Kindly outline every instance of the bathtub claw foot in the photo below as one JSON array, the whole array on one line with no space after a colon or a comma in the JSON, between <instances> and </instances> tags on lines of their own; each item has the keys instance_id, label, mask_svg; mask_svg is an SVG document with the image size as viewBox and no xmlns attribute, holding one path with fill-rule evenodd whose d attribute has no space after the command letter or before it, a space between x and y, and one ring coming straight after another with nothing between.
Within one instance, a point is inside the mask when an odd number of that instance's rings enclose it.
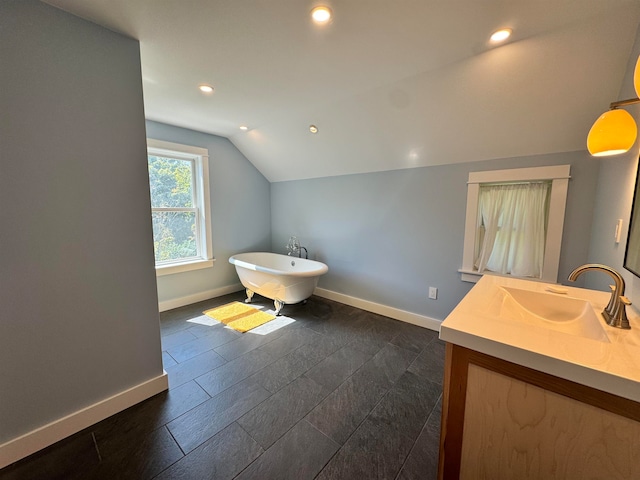
<instances>
[{"instance_id":1,"label":"bathtub claw foot","mask_svg":"<svg viewBox=\"0 0 640 480\"><path fill-rule=\"evenodd\" d=\"M247 297L245 300L245 303L251 303L254 292L249 289L246 289L246 293Z\"/></svg>"},{"instance_id":2,"label":"bathtub claw foot","mask_svg":"<svg viewBox=\"0 0 640 480\"><path fill-rule=\"evenodd\" d=\"M274 299L274 303L275 313L276 316L279 316L281 311L285 304L284 302L277 299Z\"/></svg>"}]
</instances>

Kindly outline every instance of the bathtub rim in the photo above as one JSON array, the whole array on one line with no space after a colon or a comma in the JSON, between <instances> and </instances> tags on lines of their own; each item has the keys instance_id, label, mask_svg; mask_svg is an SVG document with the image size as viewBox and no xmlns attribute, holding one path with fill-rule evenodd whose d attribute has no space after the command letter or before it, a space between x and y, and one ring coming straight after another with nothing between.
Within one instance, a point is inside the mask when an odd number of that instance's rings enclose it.
<instances>
[{"instance_id":1,"label":"bathtub rim","mask_svg":"<svg viewBox=\"0 0 640 480\"><path fill-rule=\"evenodd\" d=\"M244 268L248 270L257 271L279 276L310 277L318 277L328 272L328 266L322 262L315 260L295 257L291 257L286 255L272 252L244 252L233 255L229 258L229 262L237 267ZM275 256L292 259L305 262L318 267L312 270L296 271L288 271L275 269L254 264L241 259L240 256L251 254L265 254L271 256Z\"/></svg>"}]
</instances>

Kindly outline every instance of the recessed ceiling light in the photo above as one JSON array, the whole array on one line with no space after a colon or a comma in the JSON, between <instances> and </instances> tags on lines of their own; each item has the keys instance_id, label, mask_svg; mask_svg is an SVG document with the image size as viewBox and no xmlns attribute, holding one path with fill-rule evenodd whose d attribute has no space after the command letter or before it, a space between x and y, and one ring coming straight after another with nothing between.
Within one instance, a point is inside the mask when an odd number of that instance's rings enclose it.
<instances>
[{"instance_id":1,"label":"recessed ceiling light","mask_svg":"<svg viewBox=\"0 0 640 480\"><path fill-rule=\"evenodd\" d=\"M491 35L490 40L495 43L503 42L504 41L510 37L512 33L512 29L509 28L506 28L498 30Z\"/></svg>"},{"instance_id":2,"label":"recessed ceiling light","mask_svg":"<svg viewBox=\"0 0 640 480\"><path fill-rule=\"evenodd\" d=\"M309 127L309 131L314 134L317 133L318 133L318 128L314 125L310 125Z\"/></svg>"},{"instance_id":3,"label":"recessed ceiling light","mask_svg":"<svg viewBox=\"0 0 640 480\"><path fill-rule=\"evenodd\" d=\"M197 87L204 93L211 93L214 91L214 87L210 85L206 84L201 84Z\"/></svg>"},{"instance_id":4,"label":"recessed ceiling light","mask_svg":"<svg viewBox=\"0 0 640 480\"><path fill-rule=\"evenodd\" d=\"M243 131L247 131L248 129L249 128L245 125L242 125L238 128Z\"/></svg>"},{"instance_id":5,"label":"recessed ceiling light","mask_svg":"<svg viewBox=\"0 0 640 480\"><path fill-rule=\"evenodd\" d=\"M312 8L311 14L312 18L316 23L323 24L328 22L332 17L332 11L329 7L322 5Z\"/></svg>"}]
</instances>

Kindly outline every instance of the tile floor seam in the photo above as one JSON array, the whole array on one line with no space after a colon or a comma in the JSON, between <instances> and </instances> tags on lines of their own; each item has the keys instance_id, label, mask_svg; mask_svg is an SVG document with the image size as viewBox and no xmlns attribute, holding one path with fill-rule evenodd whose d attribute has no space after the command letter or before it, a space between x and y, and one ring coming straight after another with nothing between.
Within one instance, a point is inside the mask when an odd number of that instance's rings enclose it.
<instances>
[{"instance_id":1,"label":"tile floor seam","mask_svg":"<svg viewBox=\"0 0 640 480\"><path fill-rule=\"evenodd\" d=\"M173 389L178 388L190 382L191 381L195 381L195 379L208 374L210 373L216 369L225 365L230 362L226 361L225 362L211 369L204 372L196 377L190 379L185 381L184 382L179 384L170 385L169 390L169 391ZM200 384L198 384L203 390L204 392L208 394ZM166 373L170 375L171 371ZM208 352L203 352L203 356L206 353ZM198 357L194 357L192 360L197 358ZM169 380L169 383L171 384L171 380ZM180 365L179 363L175 366Z\"/></svg>"},{"instance_id":2,"label":"tile floor seam","mask_svg":"<svg viewBox=\"0 0 640 480\"><path fill-rule=\"evenodd\" d=\"M322 435L332 442L339 446L337 450L329 457L319 470L317 474L312 478L316 479L321 474L324 469L331 461L341 450L343 445L333 439L320 430L308 421L304 418L299 421L305 421L309 426L317 431Z\"/></svg>"},{"instance_id":3,"label":"tile floor seam","mask_svg":"<svg viewBox=\"0 0 640 480\"><path fill-rule=\"evenodd\" d=\"M266 448L245 429L242 426L238 421L239 420L246 415L248 415L253 409L250 410L240 417L234 421L242 428L261 446L265 452L270 448L282 438L299 423L304 420L305 421L308 414L330 395L334 392L331 390L323 397L302 417L297 421L292 424L289 428ZM266 402L269 399L273 397L274 393L261 402L262 403ZM339 445L339 443L332 439L322 432L321 433L335 443ZM296 378L294 381L304 376L304 374ZM319 431L318 429L307 421L309 424ZM308 377L304 377L312 381L315 381ZM256 408L260 405L257 405L253 408ZM322 387L319 383L318 385ZM294 382L292 381L290 384Z\"/></svg>"},{"instance_id":4,"label":"tile floor seam","mask_svg":"<svg viewBox=\"0 0 640 480\"><path fill-rule=\"evenodd\" d=\"M285 388L299 378L306 375L309 371L325 360L327 358L338 351L340 348L314 363L310 367L276 391L272 392L265 387L265 389L274 394L275 394ZM287 354L288 355L308 345L309 344L304 344L292 351ZM326 335L319 333L319 334L326 338L331 338ZM251 375L251 377L256 375L261 371L258 371ZM276 361L276 362L283 358L287 355L279 358ZM268 365L272 365L274 362ZM310 378L309 376L305 378Z\"/></svg>"},{"instance_id":5,"label":"tile floor seam","mask_svg":"<svg viewBox=\"0 0 640 480\"><path fill-rule=\"evenodd\" d=\"M423 353L431 344L439 340L439 334L438 334L429 341L424 347L419 354L419 355Z\"/></svg>"},{"instance_id":6,"label":"tile floor seam","mask_svg":"<svg viewBox=\"0 0 640 480\"><path fill-rule=\"evenodd\" d=\"M236 423L240 429L246 433L260 448L263 452L259 455L252 461L248 464L235 475L232 480L239 477L246 470L252 465L260 459L266 452L266 451L258 441L245 429L235 420L235 421L231 423Z\"/></svg>"},{"instance_id":7,"label":"tile floor seam","mask_svg":"<svg viewBox=\"0 0 640 480\"><path fill-rule=\"evenodd\" d=\"M371 414L389 393L397 383L397 379L381 396L378 400L364 417L352 431L342 444L323 432L322 433L340 446L339 450L347 444L349 440L366 420L368 419ZM316 428L319 432L320 430L307 420L308 413L304 418L307 422ZM406 369L402 374L406 373ZM335 389L339 388L339 386Z\"/></svg>"},{"instance_id":8,"label":"tile floor seam","mask_svg":"<svg viewBox=\"0 0 640 480\"><path fill-rule=\"evenodd\" d=\"M167 422L162 425L158 428L165 427L166 427L169 432L174 439L178 444L178 445L183 452L184 455L186 455L190 452L185 452L175 438L172 433L168 426L168 425L174 421L179 419L185 415L189 414L190 412L199 407L203 404L208 401L214 397L210 397L210 398L206 400L186 411L182 413L178 416Z\"/></svg>"},{"instance_id":9,"label":"tile floor seam","mask_svg":"<svg viewBox=\"0 0 640 480\"><path fill-rule=\"evenodd\" d=\"M243 355L225 363L193 379L198 385L201 388L212 398L219 395L225 391L241 382L250 378L254 375L258 373L268 366L276 362L279 359L276 359L264 365L260 369L248 376L243 378L232 384L227 386L227 387L214 395L211 395L207 390L198 380L200 378L240 358L246 354ZM264 390L268 391L267 389Z\"/></svg>"},{"instance_id":10,"label":"tile floor seam","mask_svg":"<svg viewBox=\"0 0 640 480\"><path fill-rule=\"evenodd\" d=\"M176 362L176 364L180 364L182 362L178 362L172 355L171 357L171 354L166 350L161 351L170 357L170 358Z\"/></svg>"},{"instance_id":11,"label":"tile floor seam","mask_svg":"<svg viewBox=\"0 0 640 480\"><path fill-rule=\"evenodd\" d=\"M424 423L412 446L409 450L403 461L401 466L393 480L398 480L403 470L405 465L410 457L416 446L422 434L427 427L429 421L434 413L438 409L438 404L443 396L443 394L441 393L431 410Z\"/></svg>"},{"instance_id":12,"label":"tile floor seam","mask_svg":"<svg viewBox=\"0 0 640 480\"><path fill-rule=\"evenodd\" d=\"M91 430L91 435L93 442L98 458L98 462L101 463L102 463L102 459L97 442L96 438L95 437L95 433L92 431Z\"/></svg>"},{"instance_id":13,"label":"tile floor seam","mask_svg":"<svg viewBox=\"0 0 640 480\"><path fill-rule=\"evenodd\" d=\"M374 358L381 351L385 348L390 347L392 347L397 348L406 352L412 355L415 355L415 357L410 363L405 370L406 371L407 371L410 365L417 359L420 354L414 354L416 353L403 347L398 346L393 344L389 342L386 342L384 346L378 350L375 355L373 355L371 359L363 365L363 366Z\"/></svg>"},{"instance_id":14,"label":"tile floor seam","mask_svg":"<svg viewBox=\"0 0 640 480\"><path fill-rule=\"evenodd\" d=\"M186 412L177 417L166 424L164 426L177 444L180 449L183 453L183 457L188 455L192 453L214 437L233 423L237 423L237 421L240 417L237 418L220 429L210 436L201 440L201 441L192 447L189 451L185 453L185 451L180 444L173 434L168 426L168 424L180 418L189 412ZM189 411L193 410L198 407L202 405L206 402L211 400L224 393L226 389L216 395L194 407ZM233 385L236 385L241 382L247 379L246 378L237 383ZM265 400L271 397L273 395L269 395ZM256 443L260 445L259 442ZM233 386L228 387L232 388ZM249 412L245 412L245 414L247 413ZM237 425L240 426L240 424Z\"/></svg>"},{"instance_id":15,"label":"tile floor seam","mask_svg":"<svg viewBox=\"0 0 640 480\"><path fill-rule=\"evenodd\" d=\"M328 356L321 359L316 362L306 370L302 372L300 376L304 375L310 370L330 355L326 355ZM288 353L290 354L310 344L305 344ZM317 333L323 337L328 338L326 335ZM334 353L336 352L331 352ZM298 378L300 377L295 377ZM292 380L293 381L296 379Z\"/></svg>"},{"instance_id":16,"label":"tile floor seam","mask_svg":"<svg viewBox=\"0 0 640 480\"><path fill-rule=\"evenodd\" d=\"M225 358L221 355L214 351L215 349L226 345L230 343L238 340L244 337L235 337L228 340L196 355L192 357L187 358L179 362L168 350L162 350L169 355L179 364L183 363L196 357L204 353L211 351L219 355L225 360L230 361ZM201 337L197 337L194 339L179 345L174 346L176 347L184 346L188 343L199 341L209 336L213 336L214 332L210 333L212 334L205 335ZM173 346L169 348L174 348Z\"/></svg>"},{"instance_id":17,"label":"tile floor seam","mask_svg":"<svg viewBox=\"0 0 640 480\"><path fill-rule=\"evenodd\" d=\"M272 398L275 394L270 392L265 388L266 391L270 393L270 395L239 417L235 419L233 423L235 423L253 439L265 452L266 450L259 440L254 437L247 429L245 429L239 421L250 413L256 408L257 408L268 400Z\"/></svg>"},{"instance_id":18,"label":"tile floor seam","mask_svg":"<svg viewBox=\"0 0 640 480\"><path fill-rule=\"evenodd\" d=\"M224 344L219 345L213 348L212 350L219 355L228 362L235 360L253 351L258 350L265 346L270 344L275 341L281 338L281 337L288 332L284 332L262 344L258 346L245 352L238 356L230 359L228 359L221 354L215 351L216 348L219 348L232 342L241 340L246 337L241 336L228 342ZM242 335L246 335L247 331ZM297 327L300 328L307 328L305 327Z\"/></svg>"},{"instance_id":19,"label":"tile floor seam","mask_svg":"<svg viewBox=\"0 0 640 480\"><path fill-rule=\"evenodd\" d=\"M183 459L188 456L188 454L184 452L184 451L177 440L176 440L171 431L167 426L167 424L163 425L163 426L167 431L171 438L175 443L176 444L183 455L179 458L177 459L165 468L163 469L159 472L151 477L151 480L152 480L158 477L167 470L171 468L174 465Z\"/></svg>"},{"instance_id":20,"label":"tile floor seam","mask_svg":"<svg viewBox=\"0 0 640 480\"><path fill-rule=\"evenodd\" d=\"M246 429L237 421L241 418L236 419L232 424L234 423L248 435L252 440L258 444L263 451L256 459L260 457L266 450L264 448L256 438Z\"/></svg>"},{"instance_id":21,"label":"tile floor seam","mask_svg":"<svg viewBox=\"0 0 640 480\"><path fill-rule=\"evenodd\" d=\"M283 358L288 355L302 347L303 347L310 344L312 340L308 340L310 341L303 343L292 350L289 351L277 359ZM313 332L317 334L318 333L304 326L301 327L298 327L298 329L306 329ZM272 342L270 342L258 347L256 348L258 349L262 349L271 343ZM274 341L279 339L283 337L279 337L274 340Z\"/></svg>"},{"instance_id":22,"label":"tile floor seam","mask_svg":"<svg viewBox=\"0 0 640 480\"><path fill-rule=\"evenodd\" d=\"M177 445L181 452L182 452L183 456L182 458L187 455L188 455L181 446L180 444L171 431L168 427L168 422L166 425L165 423L162 427L166 429L170 436Z\"/></svg>"},{"instance_id":23,"label":"tile floor seam","mask_svg":"<svg viewBox=\"0 0 640 480\"><path fill-rule=\"evenodd\" d=\"M206 338L212 336L214 336L216 332L213 329L212 331L196 337L196 339L201 339ZM216 348L225 344L236 340L243 337L239 336L233 336L235 337L230 337L230 339L220 344L213 348ZM227 330L233 330L228 327L212 326L211 328ZM190 327L193 328L195 327Z\"/></svg>"},{"instance_id":24,"label":"tile floor seam","mask_svg":"<svg viewBox=\"0 0 640 480\"><path fill-rule=\"evenodd\" d=\"M381 397L374 407L369 412L356 428L351 433L335 454L339 453L363 424L371 415L374 411L392 391L394 386L399 382L397 380ZM413 441L412 445L408 452L405 456L396 474L393 478L397 479L398 475L402 472L402 468L414 447L427 423L431 415L438 404L438 400L442 397L442 393L441 393L428 415L426 417L425 421L418 434ZM402 374L411 373L407 369Z\"/></svg>"},{"instance_id":25,"label":"tile floor seam","mask_svg":"<svg viewBox=\"0 0 640 480\"><path fill-rule=\"evenodd\" d=\"M172 344L170 342L170 346L168 348L176 347L197 339L199 337L196 337L193 333L189 332L189 328L175 332L170 333L166 335L161 335L162 338L166 340L166 339L170 339L169 337L183 333L189 333L194 338L186 339L178 343Z\"/></svg>"},{"instance_id":26,"label":"tile floor seam","mask_svg":"<svg viewBox=\"0 0 640 480\"><path fill-rule=\"evenodd\" d=\"M350 438L364 422L378 405L395 386L400 378L408 371L409 365L396 380L391 382L389 386L369 411L353 430L343 443L341 443L324 432L310 422L307 418L315 408L323 402L327 398L336 391L367 364L368 362L372 361L375 356L374 354L369 360L362 365L341 383L332 390L312 409L302 418L319 431L342 447L347 443ZM409 352L414 353L406 349L390 344L388 341L387 344L404 350ZM385 388L381 383L375 382L378 386Z\"/></svg>"}]
</instances>

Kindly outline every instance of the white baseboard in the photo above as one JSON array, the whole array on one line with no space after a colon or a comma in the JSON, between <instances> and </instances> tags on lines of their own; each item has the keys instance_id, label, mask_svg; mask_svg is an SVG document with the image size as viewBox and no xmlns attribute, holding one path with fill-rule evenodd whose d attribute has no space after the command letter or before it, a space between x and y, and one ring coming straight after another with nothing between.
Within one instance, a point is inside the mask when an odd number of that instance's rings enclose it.
<instances>
[{"instance_id":1,"label":"white baseboard","mask_svg":"<svg viewBox=\"0 0 640 480\"><path fill-rule=\"evenodd\" d=\"M163 374L73 413L0 445L0 469L11 464L109 417L157 394L168 389L168 379L165 371Z\"/></svg>"},{"instance_id":2,"label":"white baseboard","mask_svg":"<svg viewBox=\"0 0 640 480\"><path fill-rule=\"evenodd\" d=\"M188 305L213 298L243 290L245 288L239 283L190 295L169 300L159 302L159 311L162 312L183 306Z\"/></svg>"},{"instance_id":3,"label":"white baseboard","mask_svg":"<svg viewBox=\"0 0 640 480\"><path fill-rule=\"evenodd\" d=\"M414 313L366 300L337 292L320 288L315 288L314 295L332 300L364 310L398 320L416 325L436 331L439 331L442 320L438 320L433 318Z\"/></svg>"}]
</instances>

